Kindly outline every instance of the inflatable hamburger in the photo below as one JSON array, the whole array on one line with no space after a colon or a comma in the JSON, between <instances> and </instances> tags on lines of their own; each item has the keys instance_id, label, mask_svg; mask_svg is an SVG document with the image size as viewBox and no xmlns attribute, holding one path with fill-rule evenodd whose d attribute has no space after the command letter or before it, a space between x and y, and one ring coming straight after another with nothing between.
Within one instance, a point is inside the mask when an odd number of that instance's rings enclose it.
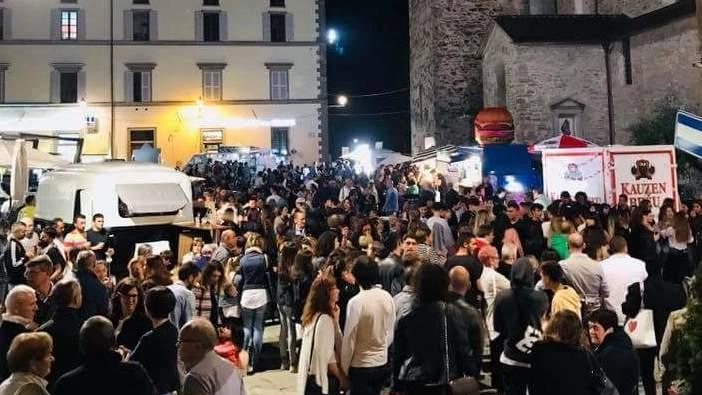
<instances>
[{"instance_id":1,"label":"inflatable hamburger","mask_svg":"<svg viewBox=\"0 0 702 395\"><path fill-rule=\"evenodd\" d=\"M493 144L506 144L511 143L514 139L514 124L512 116L506 108L502 107L494 107L490 108L483 108L477 115L474 122L475 138L480 145Z\"/></svg>"}]
</instances>

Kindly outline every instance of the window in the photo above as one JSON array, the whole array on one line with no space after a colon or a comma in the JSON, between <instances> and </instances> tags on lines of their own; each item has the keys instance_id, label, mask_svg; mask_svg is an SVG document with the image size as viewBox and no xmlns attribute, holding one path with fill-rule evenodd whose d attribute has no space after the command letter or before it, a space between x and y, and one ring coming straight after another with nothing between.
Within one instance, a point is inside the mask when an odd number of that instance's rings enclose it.
<instances>
[{"instance_id":1,"label":"window","mask_svg":"<svg viewBox=\"0 0 702 395\"><path fill-rule=\"evenodd\" d=\"M270 7L285 7L285 0L270 0Z\"/></svg>"},{"instance_id":2,"label":"window","mask_svg":"<svg viewBox=\"0 0 702 395\"><path fill-rule=\"evenodd\" d=\"M133 4L136 5L146 5L150 4L149 0L133 0Z\"/></svg>"},{"instance_id":3,"label":"window","mask_svg":"<svg viewBox=\"0 0 702 395\"><path fill-rule=\"evenodd\" d=\"M134 151L139 149L145 144L149 144L155 148L155 129L134 129L129 131L129 147L128 158L132 158Z\"/></svg>"},{"instance_id":4,"label":"window","mask_svg":"<svg viewBox=\"0 0 702 395\"><path fill-rule=\"evenodd\" d=\"M133 102L147 102L151 101L151 72L144 71L140 72L133 72Z\"/></svg>"},{"instance_id":5,"label":"window","mask_svg":"<svg viewBox=\"0 0 702 395\"><path fill-rule=\"evenodd\" d=\"M152 72L156 65L152 63L129 63L125 65L128 70L125 75L125 101L138 103L143 102L148 102L152 101Z\"/></svg>"},{"instance_id":6,"label":"window","mask_svg":"<svg viewBox=\"0 0 702 395\"><path fill-rule=\"evenodd\" d=\"M74 10L62 10L61 15L60 26L61 40L77 40L78 36L78 11Z\"/></svg>"},{"instance_id":7,"label":"window","mask_svg":"<svg viewBox=\"0 0 702 395\"><path fill-rule=\"evenodd\" d=\"M206 6L219 6L219 0L203 0L203 5Z\"/></svg>"},{"instance_id":8,"label":"window","mask_svg":"<svg viewBox=\"0 0 702 395\"><path fill-rule=\"evenodd\" d=\"M60 103L78 103L78 72L60 72Z\"/></svg>"},{"instance_id":9,"label":"window","mask_svg":"<svg viewBox=\"0 0 702 395\"><path fill-rule=\"evenodd\" d=\"M270 100L285 100L289 99L289 71L293 64L277 63L278 64L269 63L265 65L269 69L270 87Z\"/></svg>"},{"instance_id":10,"label":"window","mask_svg":"<svg viewBox=\"0 0 702 395\"><path fill-rule=\"evenodd\" d=\"M624 61L624 71L625 81L627 85L633 85L633 78L631 56L631 47L629 38L625 38L622 42L622 49Z\"/></svg>"},{"instance_id":11,"label":"window","mask_svg":"<svg viewBox=\"0 0 702 395\"><path fill-rule=\"evenodd\" d=\"M77 2L77 0L60 0L60 3L69 3L76 4Z\"/></svg>"},{"instance_id":12,"label":"window","mask_svg":"<svg viewBox=\"0 0 702 395\"><path fill-rule=\"evenodd\" d=\"M50 93L52 103L77 103L85 97L86 83L85 78L85 74L82 70L84 64L74 63L55 63L51 72Z\"/></svg>"},{"instance_id":13,"label":"window","mask_svg":"<svg viewBox=\"0 0 702 395\"><path fill-rule=\"evenodd\" d=\"M149 10L132 10L133 28L132 40L136 41L149 41L150 37L150 14Z\"/></svg>"},{"instance_id":14,"label":"window","mask_svg":"<svg viewBox=\"0 0 702 395\"><path fill-rule=\"evenodd\" d=\"M270 42L286 42L286 14L276 13L270 13Z\"/></svg>"},{"instance_id":15,"label":"window","mask_svg":"<svg viewBox=\"0 0 702 395\"><path fill-rule=\"evenodd\" d=\"M7 64L0 64L0 103L5 103L5 71L7 70L8 66Z\"/></svg>"},{"instance_id":16,"label":"window","mask_svg":"<svg viewBox=\"0 0 702 395\"><path fill-rule=\"evenodd\" d=\"M203 12L203 41L208 42L213 42L220 41L220 16L218 12Z\"/></svg>"},{"instance_id":17,"label":"window","mask_svg":"<svg viewBox=\"0 0 702 395\"><path fill-rule=\"evenodd\" d=\"M275 127L271 129L271 150L276 153L287 155L289 151L289 128L279 128Z\"/></svg>"},{"instance_id":18,"label":"window","mask_svg":"<svg viewBox=\"0 0 702 395\"><path fill-rule=\"evenodd\" d=\"M216 101L221 100L222 94L222 75L221 71L209 70L205 70L203 73L203 96L204 100L211 101Z\"/></svg>"},{"instance_id":19,"label":"window","mask_svg":"<svg viewBox=\"0 0 702 395\"><path fill-rule=\"evenodd\" d=\"M199 63L198 66L202 71L202 98L207 101L217 101L222 100L222 70L228 65L225 63Z\"/></svg>"},{"instance_id":20,"label":"window","mask_svg":"<svg viewBox=\"0 0 702 395\"><path fill-rule=\"evenodd\" d=\"M2 8L0 8L0 40L4 40L5 38L4 31L5 27L4 16L4 11L6 11Z\"/></svg>"}]
</instances>

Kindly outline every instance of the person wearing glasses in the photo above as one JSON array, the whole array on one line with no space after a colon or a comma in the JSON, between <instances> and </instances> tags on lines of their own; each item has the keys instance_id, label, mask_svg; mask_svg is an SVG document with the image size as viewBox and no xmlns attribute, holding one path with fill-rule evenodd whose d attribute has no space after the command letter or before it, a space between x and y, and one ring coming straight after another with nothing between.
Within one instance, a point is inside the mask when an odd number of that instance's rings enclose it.
<instances>
[{"instance_id":1,"label":"person wearing glasses","mask_svg":"<svg viewBox=\"0 0 702 395\"><path fill-rule=\"evenodd\" d=\"M199 317L190 321L181 329L177 343L179 357L187 371L183 384L182 395L213 395L217 394L242 395L246 394L243 381L232 364L221 358L215 353L214 348L218 341L217 331L208 319Z\"/></svg>"}]
</instances>

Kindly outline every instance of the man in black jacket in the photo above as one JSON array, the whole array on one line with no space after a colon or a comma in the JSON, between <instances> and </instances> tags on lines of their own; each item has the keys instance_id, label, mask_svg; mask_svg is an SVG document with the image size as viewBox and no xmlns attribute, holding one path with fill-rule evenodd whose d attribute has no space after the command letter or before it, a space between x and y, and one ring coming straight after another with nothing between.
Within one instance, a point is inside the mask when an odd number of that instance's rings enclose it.
<instances>
[{"instance_id":1,"label":"man in black jacket","mask_svg":"<svg viewBox=\"0 0 702 395\"><path fill-rule=\"evenodd\" d=\"M2 322L0 322L0 381L3 381L9 377L10 373L7 361L7 354L13 339L21 333L31 332L36 326L33 320L37 308L35 292L31 287L24 285L17 285L8 294L5 300L6 313L2 314Z\"/></svg>"},{"instance_id":2,"label":"man in black jacket","mask_svg":"<svg viewBox=\"0 0 702 395\"><path fill-rule=\"evenodd\" d=\"M94 272L96 257L92 251L81 251L76 260L76 271L75 275L80 284L82 293L82 304L80 310L81 316L84 320L97 315L108 316L109 304L107 291Z\"/></svg>"},{"instance_id":3,"label":"man in black jacket","mask_svg":"<svg viewBox=\"0 0 702 395\"><path fill-rule=\"evenodd\" d=\"M78 311L81 305L81 288L76 280L58 282L53 288L50 296L57 307L50 320L38 329L51 335L52 339L57 339L54 343L52 351L54 358L50 374L46 378L49 384L48 389L53 393L55 382L64 374L80 366L82 359L79 352L79 334L82 322Z\"/></svg>"},{"instance_id":4,"label":"man in black jacket","mask_svg":"<svg viewBox=\"0 0 702 395\"><path fill-rule=\"evenodd\" d=\"M469 340L472 351L472 357L477 368L481 365L481 359L483 352L483 320L478 310L465 301L465 297L470 288L470 276L468 271L462 266L456 266L449 271L449 302L454 305L461 311L464 322L468 329Z\"/></svg>"},{"instance_id":5,"label":"man in black jacket","mask_svg":"<svg viewBox=\"0 0 702 395\"><path fill-rule=\"evenodd\" d=\"M80 329L80 349L86 361L79 367L63 375L57 382L53 394L58 395L92 394L109 395L155 395L155 388L147 373L140 364L133 362L123 362L120 354L113 350L116 346L115 333L113 325L107 318L98 316L87 320Z\"/></svg>"},{"instance_id":6,"label":"man in black jacket","mask_svg":"<svg viewBox=\"0 0 702 395\"><path fill-rule=\"evenodd\" d=\"M141 363L155 384L158 394L165 394L180 390L180 380L177 365L177 352L178 330L169 320L168 316L175 307L176 300L172 291L166 287L159 286L150 289L146 294L145 299L146 314L151 319L154 329L144 334L131 355L130 360Z\"/></svg>"},{"instance_id":7,"label":"man in black jacket","mask_svg":"<svg viewBox=\"0 0 702 395\"><path fill-rule=\"evenodd\" d=\"M633 393L638 386L639 376L639 360L636 352L629 337L618 325L618 315L613 311L599 308L588 315L589 336L594 347L594 353L605 373L615 386L620 394L624 395Z\"/></svg>"},{"instance_id":8,"label":"man in black jacket","mask_svg":"<svg viewBox=\"0 0 702 395\"><path fill-rule=\"evenodd\" d=\"M548 308L548 299L545 293L534 290L535 267L529 258L520 258L514 263L512 270L511 289L503 291L496 296L494 316L494 327L495 331L505 336L504 349L500 359L504 373L506 395L525 395L530 377L529 370L531 361L530 356L534 344L542 338L542 322Z\"/></svg>"},{"instance_id":9,"label":"man in black jacket","mask_svg":"<svg viewBox=\"0 0 702 395\"><path fill-rule=\"evenodd\" d=\"M26 283L24 276L26 262L33 257L33 253L26 251L21 242L26 233L26 225L20 222L12 224L11 233L8 245L2 256L10 287L12 286Z\"/></svg>"},{"instance_id":10,"label":"man in black jacket","mask_svg":"<svg viewBox=\"0 0 702 395\"><path fill-rule=\"evenodd\" d=\"M48 256L44 255L40 255L31 259L26 265L25 277L28 285L32 287L36 293L38 309L35 315L34 319L37 324L41 325L48 321L55 310L55 302L49 297L53 287L51 280L51 276L53 271L53 264Z\"/></svg>"}]
</instances>

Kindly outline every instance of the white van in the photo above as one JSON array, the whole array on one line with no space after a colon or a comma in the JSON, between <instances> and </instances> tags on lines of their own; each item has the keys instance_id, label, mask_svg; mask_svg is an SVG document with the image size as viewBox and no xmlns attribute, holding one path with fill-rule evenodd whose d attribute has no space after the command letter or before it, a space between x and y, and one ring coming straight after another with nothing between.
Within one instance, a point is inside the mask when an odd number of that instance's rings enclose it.
<instances>
[{"instance_id":1,"label":"white van","mask_svg":"<svg viewBox=\"0 0 702 395\"><path fill-rule=\"evenodd\" d=\"M112 270L119 277L126 275L126 264L134 254L134 246L139 243L168 240L172 251L177 251L177 230L172 224L193 222L193 215L191 181L187 175L170 168L152 164L128 162L106 162L99 163L71 165L45 174L39 181L35 219L36 224L49 224L54 218L61 217L68 226L77 214L85 214L89 228L93 214L104 214L105 226L109 232L108 245L115 250Z\"/></svg>"}]
</instances>

